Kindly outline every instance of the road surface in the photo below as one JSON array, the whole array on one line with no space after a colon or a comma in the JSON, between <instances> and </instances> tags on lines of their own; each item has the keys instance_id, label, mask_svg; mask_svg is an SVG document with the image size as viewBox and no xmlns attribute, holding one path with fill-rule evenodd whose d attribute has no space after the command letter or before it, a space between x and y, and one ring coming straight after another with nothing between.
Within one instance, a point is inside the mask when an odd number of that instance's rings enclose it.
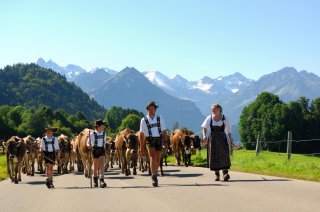
<instances>
[{"instance_id":1,"label":"road surface","mask_svg":"<svg viewBox=\"0 0 320 212\"><path fill-rule=\"evenodd\" d=\"M150 211L154 212L161 211L197 211L201 212L206 211L243 211L247 212L254 211L300 211L320 211L320 183L276 177L236 172L230 172L231 178L230 182L215 182L213 174L207 168L193 167L178 167L172 165L164 168L166 176L159 178L159 187L152 187L150 177L145 173L138 172L137 176L123 176L117 168L112 169L106 173L106 182L108 187L104 189L98 188L90 188L90 181L82 175L74 173L54 177L55 188L49 190L45 185L45 176L38 174L34 177L22 175L22 182L14 184L9 180L0 181L0 212L39 211L49 212L82 211Z\"/></svg>"}]
</instances>

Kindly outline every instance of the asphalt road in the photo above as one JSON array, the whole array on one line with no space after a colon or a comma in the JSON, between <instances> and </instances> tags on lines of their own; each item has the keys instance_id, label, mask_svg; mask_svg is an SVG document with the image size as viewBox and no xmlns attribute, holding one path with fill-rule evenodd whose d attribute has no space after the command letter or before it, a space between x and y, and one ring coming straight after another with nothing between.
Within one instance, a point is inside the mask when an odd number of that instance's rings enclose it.
<instances>
[{"instance_id":1,"label":"asphalt road","mask_svg":"<svg viewBox=\"0 0 320 212\"><path fill-rule=\"evenodd\" d=\"M14 184L9 180L0 181L0 212L41 211L47 212L84 211L150 211L154 212L159 211L200 211L244 211L248 212L253 211L320 211L320 183L297 180L268 176L235 172L230 172L231 180L227 182L215 182L212 172L205 168L168 166L164 167L166 176L159 178L159 187L152 187L150 177L145 173L138 172L137 176L123 176L117 168L112 169L106 173L107 188L90 188L90 181L82 175L74 173L54 177L54 189L47 189L44 176L37 174L33 177L23 175L20 184Z\"/></svg>"}]
</instances>

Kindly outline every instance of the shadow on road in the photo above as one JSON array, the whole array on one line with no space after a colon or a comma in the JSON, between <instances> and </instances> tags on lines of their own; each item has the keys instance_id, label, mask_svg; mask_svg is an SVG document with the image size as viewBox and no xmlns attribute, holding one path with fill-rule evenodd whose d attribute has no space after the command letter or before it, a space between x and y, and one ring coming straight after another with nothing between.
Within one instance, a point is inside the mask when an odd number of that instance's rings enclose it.
<instances>
[{"instance_id":1,"label":"shadow on road","mask_svg":"<svg viewBox=\"0 0 320 212\"><path fill-rule=\"evenodd\" d=\"M45 179L42 181L34 181L22 183L20 184L24 184L37 185L45 185L46 181L45 183Z\"/></svg>"},{"instance_id":2,"label":"shadow on road","mask_svg":"<svg viewBox=\"0 0 320 212\"><path fill-rule=\"evenodd\" d=\"M55 187L54 189L62 190L63 189L69 190L78 189L76 190L81 189L98 189L98 188L84 187L73 186L71 187Z\"/></svg>"},{"instance_id":3,"label":"shadow on road","mask_svg":"<svg viewBox=\"0 0 320 212\"><path fill-rule=\"evenodd\" d=\"M159 187L201 187L205 186L203 187L212 186L230 186L227 184L222 184L218 183L210 184L200 184L196 183L194 184L159 184Z\"/></svg>"},{"instance_id":4,"label":"shadow on road","mask_svg":"<svg viewBox=\"0 0 320 212\"><path fill-rule=\"evenodd\" d=\"M176 169L174 170L164 170L164 173L169 172L180 172L181 170Z\"/></svg>"},{"instance_id":5,"label":"shadow on road","mask_svg":"<svg viewBox=\"0 0 320 212\"><path fill-rule=\"evenodd\" d=\"M113 177L108 177L108 175L105 177L108 179L122 179L120 180L125 179L134 179L134 177L132 176L121 176L115 177L111 176Z\"/></svg>"},{"instance_id":6,"label":"shadow on road","mask_svg":"<svg viewBox=\"0 0 320 212\"><path fill-rule=\"evenodd\" d=\"M198 177L204 175L202 174L195 174L197 173L193 174L181 174L177 173L179 174L165 174L166 177L176 177L183 178L194 177Z\"/></svg>"}]
</instances>

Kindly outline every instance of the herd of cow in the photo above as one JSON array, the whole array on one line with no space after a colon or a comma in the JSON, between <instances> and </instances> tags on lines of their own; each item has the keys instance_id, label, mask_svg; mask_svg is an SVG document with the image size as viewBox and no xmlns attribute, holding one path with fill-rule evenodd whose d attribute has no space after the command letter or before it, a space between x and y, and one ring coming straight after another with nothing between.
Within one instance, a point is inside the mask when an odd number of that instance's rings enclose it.
<instances>
[{"instance_id":1,"label":"herd of cow","mask_svg":"<svg viewBox=\"0 0 320 212\"><path fill-rule=\"evenodd\" d=\"M146 143L138 138L145 139L145 137L139 135L140 132L135 132L128 128L121 131L113 138L107 136L106 140L105 157L105 172L110 167L112 168L115 163L121 168L122 174L130 175L132 167L133 176L137 174L137 167L142 172L149 170L150 175L149 163L147 155L147 149L143 154L140 150L141 143ZM13 136L3 144L7 152L7 171L12 182L17 183L21 180L21 172L34 177L35 169L35 164L37 164L38 171L42 174L44 173L44 158L43 154L39 154L39 147L41 143L41 137L36 138L29 136L22 138L17 136ZM76 163L78 172L83 172L86 177L90 177L89 172L91 168L90 157L91 152L88 148L86 144L91 129L85 129L70 141L67 136L61 134L58 139L60 150L60 156L57 160L58 169L57 170L58 174L65 174L74 169ZM160 166L161 175L164 175L163 168L163 163L167 166L167 156L171 154L175 156L177 165L181 165L181 159L187 167L191 161L191 156L197 148L201 148L200 142L200 138L191 131L182 129L175 131L167 137L167 145L164 146L161 159Z\"/></svg>"}]
</instances>

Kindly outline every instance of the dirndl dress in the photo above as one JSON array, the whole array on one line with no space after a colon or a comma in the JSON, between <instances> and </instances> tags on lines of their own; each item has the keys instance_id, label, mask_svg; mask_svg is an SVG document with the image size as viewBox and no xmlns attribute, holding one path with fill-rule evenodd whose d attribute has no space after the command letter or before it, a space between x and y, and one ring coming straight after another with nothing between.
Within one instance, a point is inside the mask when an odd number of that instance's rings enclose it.
<instances>
[{"instance_id":1,"label":"dirndl dress","mask_svg":"<svg viewBox=\"0 0 320 212\"><path fill-rule=\"evenodd\" d=\"M231 164L229 152L229 147L227 139L227 137L224 131L225 127L224 122L222 126L214 126L210 125L211 127L211 132L209 137L208 146L208 167L213 171L225 170L230 169Z\"/></svg>"}]
</instances>

